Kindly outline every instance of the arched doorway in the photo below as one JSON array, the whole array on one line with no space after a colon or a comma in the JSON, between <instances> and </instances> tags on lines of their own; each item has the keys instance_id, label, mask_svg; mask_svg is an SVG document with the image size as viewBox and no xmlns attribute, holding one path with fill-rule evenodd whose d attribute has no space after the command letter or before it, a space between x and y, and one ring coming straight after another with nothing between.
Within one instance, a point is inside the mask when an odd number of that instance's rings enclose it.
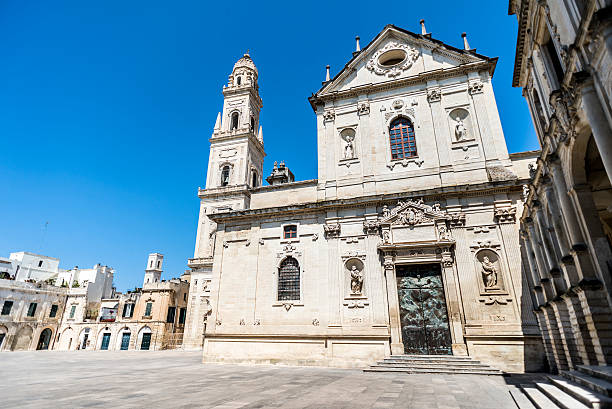
<instances>
[{"instance_id":1,"label":"arched doorway","mask_svg":"<svg viewBox=\"0 0 612 409\"><path fill-rule=\"evenodd\" d=\"M4 346L6 337L8 332L8 329L4 326L0 326L0 351L2 351Z\"/></svg>"},{"instance_id":2,"label":"arched doorway","mask_svg":"<svg viewBox=\"0 0 612 409\"><path fill-rule=\"evenodd\" d=\"M129 328L125 327L120 331L119 332L117 336L117 345L119 345L119 349L122 350L128 350L129 348L131 336L131 332Z\"/></svg>"},{"instance_id":3,"label":"arched doorway","mask_svg":"<svg viewBox=\"0 0 612 409\"><path fill-rule=\"evenodd\" d=\"M77 349L88 349L88 347L91 343L90 336L90 328L86 327L80 334L79 338L79 342L77 346ZM95 343L95 338L94 341Z\"/></svg>"},{"instance_id":4,"label":"arched doorway","mask_svg":"<svg viewBox=\"0 0 612 409\"><path fill-rule=\"evenodd\" d=\"M97 345L98 344L100 350L109 350L110 346L110 343L112 335L111 331L109 327L105 327L99 332Z\"/></svg>"},{"instance_id":5,"label":"arched doorway","mask_svg":"<svg viewBox=\"0 0 612 409\"><path fill-rule=\"evenodd\" d=\"M137 348L141 350L149 350L151 347L151 339L152 333L151 329L147 326L145 326L139 331Z\"/></svg>"},{"instance_id":6,"label":"arched doorway","mask_svg":"<svg viewBox=\"0 0 612 409\"><path fill-rule=\"evenodd\" d=\"M59 339L59 345L55 348L62 350L69 350L73 347L74 343L73 338L74 340L74 331L69 327L64 330L61 335Z\"/></svg>"},{"instance_id":7,"label":"arched doorway","mask_svg":"<svg viewBox=\"0 0 612 409\"><path fill-rule=\"evenodd\" d=\"M45 328L41 333L39 337L39 339L36 350L48 350L52 334L52 333L51 329L47 328Z\"/></svg>"},{"instance_id":8,"label":"arched doorway","mask_svg":"<svg viewBox=\"0 0 612 409\"><path fill-rule=\"evenodd\" d=\"M23 350L28 350L32 341L33 330L30 326L26 326L19 330L15 337L13 344L12 350L16 351Z\"/></svg>"}]
</instances>

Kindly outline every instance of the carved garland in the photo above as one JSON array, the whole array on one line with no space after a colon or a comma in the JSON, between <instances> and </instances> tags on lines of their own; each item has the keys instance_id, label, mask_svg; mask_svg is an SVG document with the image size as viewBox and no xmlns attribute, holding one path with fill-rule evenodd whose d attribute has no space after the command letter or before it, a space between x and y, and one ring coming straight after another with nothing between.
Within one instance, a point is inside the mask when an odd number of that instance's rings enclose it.
<instances>
[{"instance_id":1,"label":"carved garland","mask_svg":"<svg viewBox=\"0 0 612 409\"><path fill-rule=\"evenodd\" d=\"M392 78L400 75L404 71L410 68L421 54L419 50L408 45L395 42L390 42L386 45L377 51L366 64L366 68L378 75L386 75ZM392 50L402 50L407 54L401 63L391 66L380 65L379 58L382 54Z\"/></svg>"}]
</instances>

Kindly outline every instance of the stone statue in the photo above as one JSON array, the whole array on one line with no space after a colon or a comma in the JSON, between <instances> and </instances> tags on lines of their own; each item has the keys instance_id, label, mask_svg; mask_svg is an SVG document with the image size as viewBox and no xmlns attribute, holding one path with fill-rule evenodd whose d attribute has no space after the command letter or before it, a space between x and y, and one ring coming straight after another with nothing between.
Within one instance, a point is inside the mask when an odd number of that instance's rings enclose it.
<instances>
[{"instance_id":1,"label":"stone statue","mask_svg":"<svg viewBox=\"0 0 612 409\"><path fill-rule=\"evenodd\" d=\"M464 124L462 120L458 115L456 119L455 134L457 141L461 141L467 137L467 129Z\"/></svg>"},{"instance_id":2,"label":"stone statue","mask_svg":"<svg viewBox=\"0 0 612 409\"><path fill-rule=\"evenodd\" d=\"M491 288L497 285L498 278L497 276L498 272L496 267L494 263L490 261L489 256L484 256L482 262L481 261L483 279L485 288Z\"/></svg>"},{"instance_id":3,"label":"stone statue","mask_svg":"<svg viewBox=\"0 0 612 409\"><path fill-rule=\"evenodd\" d=\"M385 243L389 243L390 241L390 235L389 231L385 231L387 230L383 231L383 242Z\"/></svg>"},{"instance_id":4,"label":"stone statue","mask_svg":"<svg viewBox=\"0 0 612 409\"><path fill-rule=\"evenodd\" d=\"M382 215L384 219L390 215L390 211L387 205L384 205L382 211Z\"/></svg>"},{"instance_id":5,"label":"stone statue","mask_svg":"<svg viewBox=\"0 0 612 409\"><path fill-rule=\"evenodd\" d=\"M446 226L442 225L439 228L439 232L440 240L444 240L447 241L451 240L450 232L448 230Z\"/></svg>"},{"instance_id":6,"label":"stone statue","mask_svg":"<svg viewBox=\"0 0 612 409\"><path fill-rule=\"evenodd\" d=\"M344 154L344 159L350 159L354 158L354 149L353 144L354 136L346 136L346 139L345 137L346 142Z\"/></svg>"},{"instance_id":7,"label":"stone statue","mask_svg":"<svg viewBox=\"0 0 612 409\"><path fill-rule=\"evenodd\" d=\"M351 290L352 294L361 294L362 292L363 280L363 275L361 271L360 272L354 264L351 268L350 272L351 278Z\"/></svg>"}]
</instances>

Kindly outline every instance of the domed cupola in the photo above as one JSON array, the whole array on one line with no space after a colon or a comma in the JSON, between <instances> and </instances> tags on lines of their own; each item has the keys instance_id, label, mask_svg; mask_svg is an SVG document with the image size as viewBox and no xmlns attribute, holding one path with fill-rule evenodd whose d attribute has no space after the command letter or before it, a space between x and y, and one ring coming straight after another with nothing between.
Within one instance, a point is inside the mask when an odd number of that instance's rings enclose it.
<instances>
[{"instance_id":1,"label":"domed cupola","mask_svg":"<svg viewBox=\"0 0 612 409\"><path fill-rule=\"evenodd\" d=\"M247 52L234 65L232 73L229 77L228 86L231 87L236 87L251 86L256 89L258 88L257 81L258 75L258 71L247 50Z\"/></svg>"}]
</instances>

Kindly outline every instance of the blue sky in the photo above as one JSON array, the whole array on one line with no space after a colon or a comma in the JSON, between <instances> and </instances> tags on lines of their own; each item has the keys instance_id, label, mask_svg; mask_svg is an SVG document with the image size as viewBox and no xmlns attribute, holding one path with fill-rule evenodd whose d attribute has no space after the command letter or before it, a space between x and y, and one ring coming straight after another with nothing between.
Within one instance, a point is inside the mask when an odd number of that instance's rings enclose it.
<instances>
[{"instance_id":1,"label":"blue sky","mask_svg":"<svg viewBox=\"0 0 612 409\"><path fill-rule=\"evenodd\" d=\"M2 152L0 163L0 257L14 251L31 251L60 258L62 267L89 267L99 262L116 268L115 282L119 290L140 286L147 254L156 251L165 254L164 278L178 275L186 269L186 259L193 256L198 210L197 187L204 186L210 133L222 104L221 89L235 62L248 48L259 70L260 89L264 104L261 117L267 154L263 172L268 175L275 160L285 160L298 180L316 178L316 123L306 97L320 88L326 64L331 64L332 77L350 59L356 34L364 46L388 23L420 33L419 19L424 18L432 37L461 48L461 32L467 31L470 45L484 55L500 57L494 79L496 97L510 152L537 149L537 142L522 91L511 87L517 25L515 16L507 16L507 1L450 1L382 3L360 1L292 3L288 2L120 1L35 1L5 0L0 3L0 137Z\"/></svg>"}]
</instances>

